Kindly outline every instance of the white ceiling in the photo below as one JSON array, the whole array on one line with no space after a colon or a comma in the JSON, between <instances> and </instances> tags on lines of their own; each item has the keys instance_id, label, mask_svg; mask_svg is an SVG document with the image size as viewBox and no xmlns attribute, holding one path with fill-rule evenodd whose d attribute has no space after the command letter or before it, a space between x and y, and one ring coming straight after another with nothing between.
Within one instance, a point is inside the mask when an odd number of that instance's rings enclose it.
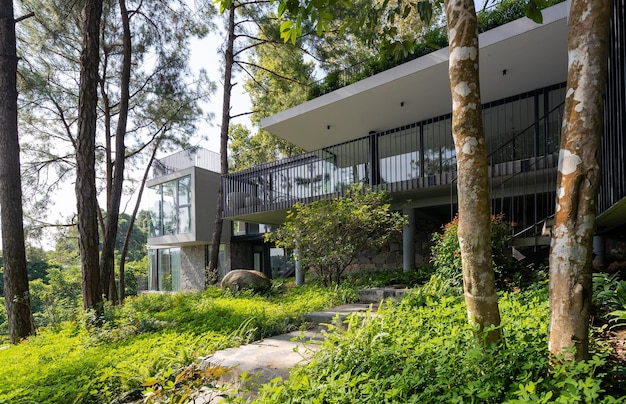
<instances>
[{"instance_id":1,"label":"white ceiling","mask_svg":"<svg viewBox=\"0 0 626 404\"><path fill-rule=\"evenodd\" d=\"M424 56L262 120L263 127L278 136L307 150L314 150L365 136L371 131L383 131L445 114L451 112L451 100L447 73L448 65L448 47ZM520 19L480 35L480 74L482 101L485 103L565 81L567 70L567 1L543 11L544 23L539 25L526 18Z\"/></svg>"}]
</instances>

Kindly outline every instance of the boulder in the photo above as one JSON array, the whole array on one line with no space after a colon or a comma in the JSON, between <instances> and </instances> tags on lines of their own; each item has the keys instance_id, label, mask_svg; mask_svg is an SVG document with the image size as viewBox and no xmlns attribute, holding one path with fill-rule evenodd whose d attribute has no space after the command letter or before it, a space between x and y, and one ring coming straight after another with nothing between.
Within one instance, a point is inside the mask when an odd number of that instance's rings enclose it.
<instances>
[{"instance_id":1,"label":"boulder","mask_svg":"<svg viewBox=\"0 0 626 404\"><path fill-rule=\"evenodd\" d=\"M229 288L234 292L246 289L251 289L257 292L262 292L270 289L272 285L271 280L262 273L255 270L246 270L241 269L237 270L233 270L227 273L222 280L220 285L222 289Z\"/></svg>"}]
</instances>

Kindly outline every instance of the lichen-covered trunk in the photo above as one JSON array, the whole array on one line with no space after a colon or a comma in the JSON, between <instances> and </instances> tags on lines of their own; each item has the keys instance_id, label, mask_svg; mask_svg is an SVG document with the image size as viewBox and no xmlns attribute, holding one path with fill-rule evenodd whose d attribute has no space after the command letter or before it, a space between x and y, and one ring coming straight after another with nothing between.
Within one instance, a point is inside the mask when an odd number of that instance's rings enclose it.
<instances>
[{"instance_id":1,"label":"lichen-covered trunk","mask_svg":"<svg viewBox=\"0 0 626 404\"><path fill-rule=\"evenodd\" d=\"M448 28L450 56L449 63L449 74L453 105L452 130L457 158L458 180L458 235L461 252L463 272L464 292L469 321L476 324L482 329L500 325L500 318L491 253L489 185L485 141L482 119L479 78L478 36L476 14L473 0L447 0L445 6ZM500 337L499 329L493 329L487 333L487 344L498 341Z\"/></svg>"},{"instance_id":2,"label":"lichen-covered trunk","mask_svg":"<svg viewBox=\"0 0 626 404\"><path fill-rule=\"evenodd\" d=\"M85 309L94 309L98 315L102 313L103 308L100 284L99 266L98 203L96 197L95 168L95 145L97 114L97 87L99 79L98 69L99 63L99 43L100 23L102 11L102 0L86 0L83 7L82 16L82 48L80 60L80 75L78 128L76 158L76 182L75 186L77 202L77 216L79 236L79 248L81 259L83 304Z\"/></svg>"},{"instance_id":3,"label":"lichen-covered trunk","mask_svg":"<svg viewBox=\"0 0 626 404\"><path fill-rule=\"evenodd\" d=\"M611 8L612 0L572 0L570 13L568 48L568 71L567 86L558 169L555 223L553 230L550 253L550 316L549 349L553 354L565 353L568 359L582 360L588 356L588 342L589 320L592 291L592 249L597 197L600 179L600 141L603 125L603 113ZM564 351L569 347L575 347L575 355Z\"/></svg>"},{"instance_id":4,"label":"lichen-covered trunk","mask_svg":"<svg viewBox=\"0 0 626 404\"><path fill-rule=\"evenodd\" d=\"M232 84L232 70L234 62L235 19L235 5L233 1L229 10L228 32L227 37L227 44L225 52L225 63L222 114L220 137L220 152L221 172L222 176L228 173L228 137L230 121L230 108ZM211 274L218 270L219 249L221 240L223 221L222 217L223 205L223 186L220 179L217 195L216 210L212 239L211 249L209 259L208 272L205 276L205 280L209 278L209 274Z\"/></svg>"},{"instance_id":5,"label":"lichen-covered trunk","mask_svg":"<svg viewBox=\"0 0 626 404\"><path fill-rule=\"evenodd\" d=\"M15 26L12 0L0 0L0 194L1 234L2 232L4 290L10 342L15 343L35 333L30 299L25 250L23 223L21 182L17 111L17 91L16 87L17 65Z\"/></svg>"}]
</instances>

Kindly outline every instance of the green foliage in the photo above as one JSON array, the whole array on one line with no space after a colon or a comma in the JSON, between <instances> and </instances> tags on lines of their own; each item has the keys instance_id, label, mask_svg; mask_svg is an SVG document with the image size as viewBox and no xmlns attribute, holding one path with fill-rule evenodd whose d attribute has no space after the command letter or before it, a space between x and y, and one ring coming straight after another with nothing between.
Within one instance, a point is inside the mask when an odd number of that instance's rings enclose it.
<instances>
[{"instance_id":1,"label":"green foliage","mask_svg":"<svg viewBox=\"0 0 626 404\"><path fill-rule=\"evenodd\" d=\"M571 402L573 397L591 398L588 402L613 402L602 390L605 377L602 368L605 354L600 354L592 360L583 364L563 364L550 371L547 346L548 291L545 283L527 291L501 295L499 301L503 317L502 330L504 344L485 350L474 329L468 324L463 300L457 296L450 296L445 282L435 278L396 305L386 304L374 315L354 316L342 324L332 325L320 352L309 365L293 370L289 379L285 382L277 381L263 387L257 403L391 403L458 402L500 403L509 400L523 400L520 391L533 388L538 397L551 395L555 402Z\"/></svg>"},{"instance_id":2,"label":"green foliage","mask_svg":"<svg viewBox=\"0 0 626 404\"><path fill-rule=\"evenodd\" d=\"M458 240L458 218L454 218L452 222L442 226L442 231L438 233L434 233L432 237L431 258L431 262L434 266L436 275L442 279L449 281L451 286L461 288L463 283L462 266L460 248ZM510 223L504 221L503 215L498 215L491 218L491 240L493 263L494 270L496 274L497 281L501 284L505 283L514 271L518 269L513 259L507 253L507 244L511 237L512 232Z\"/></svg>"},{"instance_id":3,"label":"green foliage","mask_svg":"<svg viewBox=\"0 0 626 404\"><path fill-rule=\"evenodd\" d=\"M131 298L121 307L106 306L103 326L99 329L86 330L82 318L64 322L54 327L40 328L37 336L17 345L0 348L0 402L101 403L139 401L147 389L158 387L150 381L163 380L163 386L171 386L171 397L193 386L200 374L188 367L200 357L223 348L244 343L251 339L287 331L299 326L305 313L343 303L346 293L341 288L329 290L314 284L287 290L270 297L254 296L224 297L219 289L213 288L201 293L147 294Z\"/></svg>"},{"instance_id":4,"label":"green foliage","mask_svg":"<svg viewBox=\"0 0 626 404\"><path fill-rule=\"evenodd\" d=\"M125 266L124 278L125 284L125 295L130 296L137 295L137 277L142 276L148 276L148 259L147 255L144 255L143 258L137 261L131 261L126 263Z\"/></svg>"},{"instance_id":5,"label":"green foliage","mask_svg":"<svg viewBox=\"0 0 626 404\"><path fill-rule=\"evenodd\" d=\"M399 213L391 211L388 194L358 187L354 187L346 193L346 197L341 197L330 200L322 199L306 204L296 203L288 213L283 226L271 233L266 234L268 239L275 242L277 246L296 250L302 267L311 270L326 287L332 283L339 283L344 270L359 253L379 248L395 234L399 234L406 219Z\"/></svg>"},{"instance_id":6,"label":"green foliage","mask_svg":"<svg viewBox=\"0 0 626 404\"><path fill-rule=\"evenodd\" d=\"M37 279L30 282L31 305L35 322L38 327L45 326L58 326L63 322L76 319L82 307L81 292L81 286L82 282L80 266L71 266L66 268L50 268L47 273L45 282L41 279Z\"/></svg>"},{"instance_id":7,"label":"green foliage","mask_svg":"<svg viewBox=\"0 0 626 404\"><path fill-rule=\"evenodd\" d=\"M8 341L8 320L6 311L6 307L5 298L2 296L0 296L0 345ZM2 275L0 272L0 276Z\"/></svg>"},{"instance_id":8,"label":"green foliage","mask_svg":"<svg viewBox=\"0 0 626 404\"><path fill-rule=\"evenodd\" d=\"M397 35L398 27L403 19L408 15L406 9L399 6L384 10L373 7L364 8L366 14L344 24L344 29L351 29L352 31L369 30L372 38L382 37L376 57L366 61L362 61L344 70L329 73L327 77L311 86L309 93L309 99L314 98L430 53L437 50L448 46L447 34L445 25L432 28L424 32L417 38ZM477 12L478 31L482 33L520 18L528 16L537 22L541 19L541 10L564 0L503 0L496 3L494 7ZM431 21L433 8L430 1L419 1L412 4L422 21ZM291 24L283 33L283 37L294 34L295 24ZM308 2L307 8L324 7L324 2ZM304 10L295 10L289 10L299 12L304 16L311 18L311 13ZM381 17L384 27L380 33L373 28L381 25ZM341 74L342 80L336 80ZM295 3L294 8L298 7L299 3ZM384 15L379 14L385 10Z\"/></svg>"}]
</instances>

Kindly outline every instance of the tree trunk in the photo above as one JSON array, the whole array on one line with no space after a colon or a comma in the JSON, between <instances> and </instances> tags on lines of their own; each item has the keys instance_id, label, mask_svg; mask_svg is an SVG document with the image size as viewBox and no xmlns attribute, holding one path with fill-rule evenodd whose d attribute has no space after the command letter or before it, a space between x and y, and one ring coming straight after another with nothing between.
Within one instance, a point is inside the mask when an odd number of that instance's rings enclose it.
<instances>
[{"instance_id":1,"label":"tree trunk","mask_svg":"<svg viewBox=\"0 0 626 404\"><path fill-rule=\"evenodd\" d=\"M110 185L110 194L108 194L106 221L100 267L103 292L110 301L115 301L114 261L115 245L118 230L119 212L123 188L125 161L125 142L130 94L129 93L132 55L132 47L128 13L125 0L119 0L123 31L123 51L122 71L120 83L120 95L118 119L115 136L115 148L114 171L107 177L107 181Z\"/></svg>"},{"instance_id":2,"label":"tree trunk","mask_svg":"<svg viewBox=\"0 0 626 404\"><path fill-rule=\"evenodd\" d=\"M21 182L17 111L17 91L16 87L17 67L15 24L12 0L0 0L0 146L0 216L3 249L4 289L10 342L15 343L35 333L33 318L31 308L25 250L23 223Z\"/></svg>"},{"instance_id":3,"label":"tree trunk","mask_svg":"<svg viewBox=\"0 0 626 404\"><path fill-rule=\"evenodd\" d=\"M132 232L139 209L141 203L142 197L152 164L155 159L156 154L161 144L161 140L157 140L155 143L154 148L143 175L134 209L129 222L128 228L120 254L119 271L119 296L120 304L124 304L125 294L125 264Z\"/></svg>"},{"instance_id":4,"label":"tree trunk","mask_svg":"<svg viewBox=\"0 0 626 404\"><path fill-rule=\"evenodd\" d=\"M458 174L458 213L459 219L458 234L462 261L465 298L469 321L476 324L482 329L500 324L500 317L496 292L491 250L489 187L485 140L482 119L479 78L479 57L477 22L473 0L447 0L445 4L450 48L449 73L453 104L452 131L456 150ZM487 334L486 345L500 340L499 330L494 329Z\"/></svg>"},{"instance_id":5,"label":"tree trunk","mask_svg":"<svg viewBox=\"0 0 626 404\"><path fill-rule=\"evenodd\" d=\"M234 2L230 5L229 14L227 44L225 55L225 65L224 78L223 99L222 118L220 136L220 150L221 174L224 175L228 173L228 138L230 119L230 105L232 85L232 70L234 62L235 18L235 6ZM205 279L209 279L209 274L213 273L218 270L219 250L223 224L222 214L223 208L223 186L220 180L217 195L216 212L215 216L208 270Z\"/></svg>"},{"instance_id":6,"label":"tree trunk","mask_svg":"<svg viewBox=\"0 0 626 404\"><path fill-rule=\"evenodd\" d=\"M80 60L80 76L78 129L76 158L77 162L76 179L77 216L79 236L79 247L81 258L83 303L85 309L94 309L99 316L103 310L99 270L98 205L96 197L95 168L95 145L98 95L97 97L99 54L99 35L102 10L102 0L86 0L83 7L82 16L82 48Z\"/></svg>"},{"instance_id":7,"label":"tree trunk","mask_svg":"<svg viewBox=\"0 0 626 404\"><path fill-rule=\"evenodd\" d=\"M567 359L584 360L588 355L588 343L589 321L592 292L592 247L598 190L600 183L600 140L603 127L603 113L612 1L608 0L583 1L573 0L571 4L569 27L568 50L569 63L566 95L558 169L555 223L553 230L550 253L550 309L549 351L554 354L564 353ZM574 354L564 351L570 347L576 348Z\"/></svg>"}]
</instances>

